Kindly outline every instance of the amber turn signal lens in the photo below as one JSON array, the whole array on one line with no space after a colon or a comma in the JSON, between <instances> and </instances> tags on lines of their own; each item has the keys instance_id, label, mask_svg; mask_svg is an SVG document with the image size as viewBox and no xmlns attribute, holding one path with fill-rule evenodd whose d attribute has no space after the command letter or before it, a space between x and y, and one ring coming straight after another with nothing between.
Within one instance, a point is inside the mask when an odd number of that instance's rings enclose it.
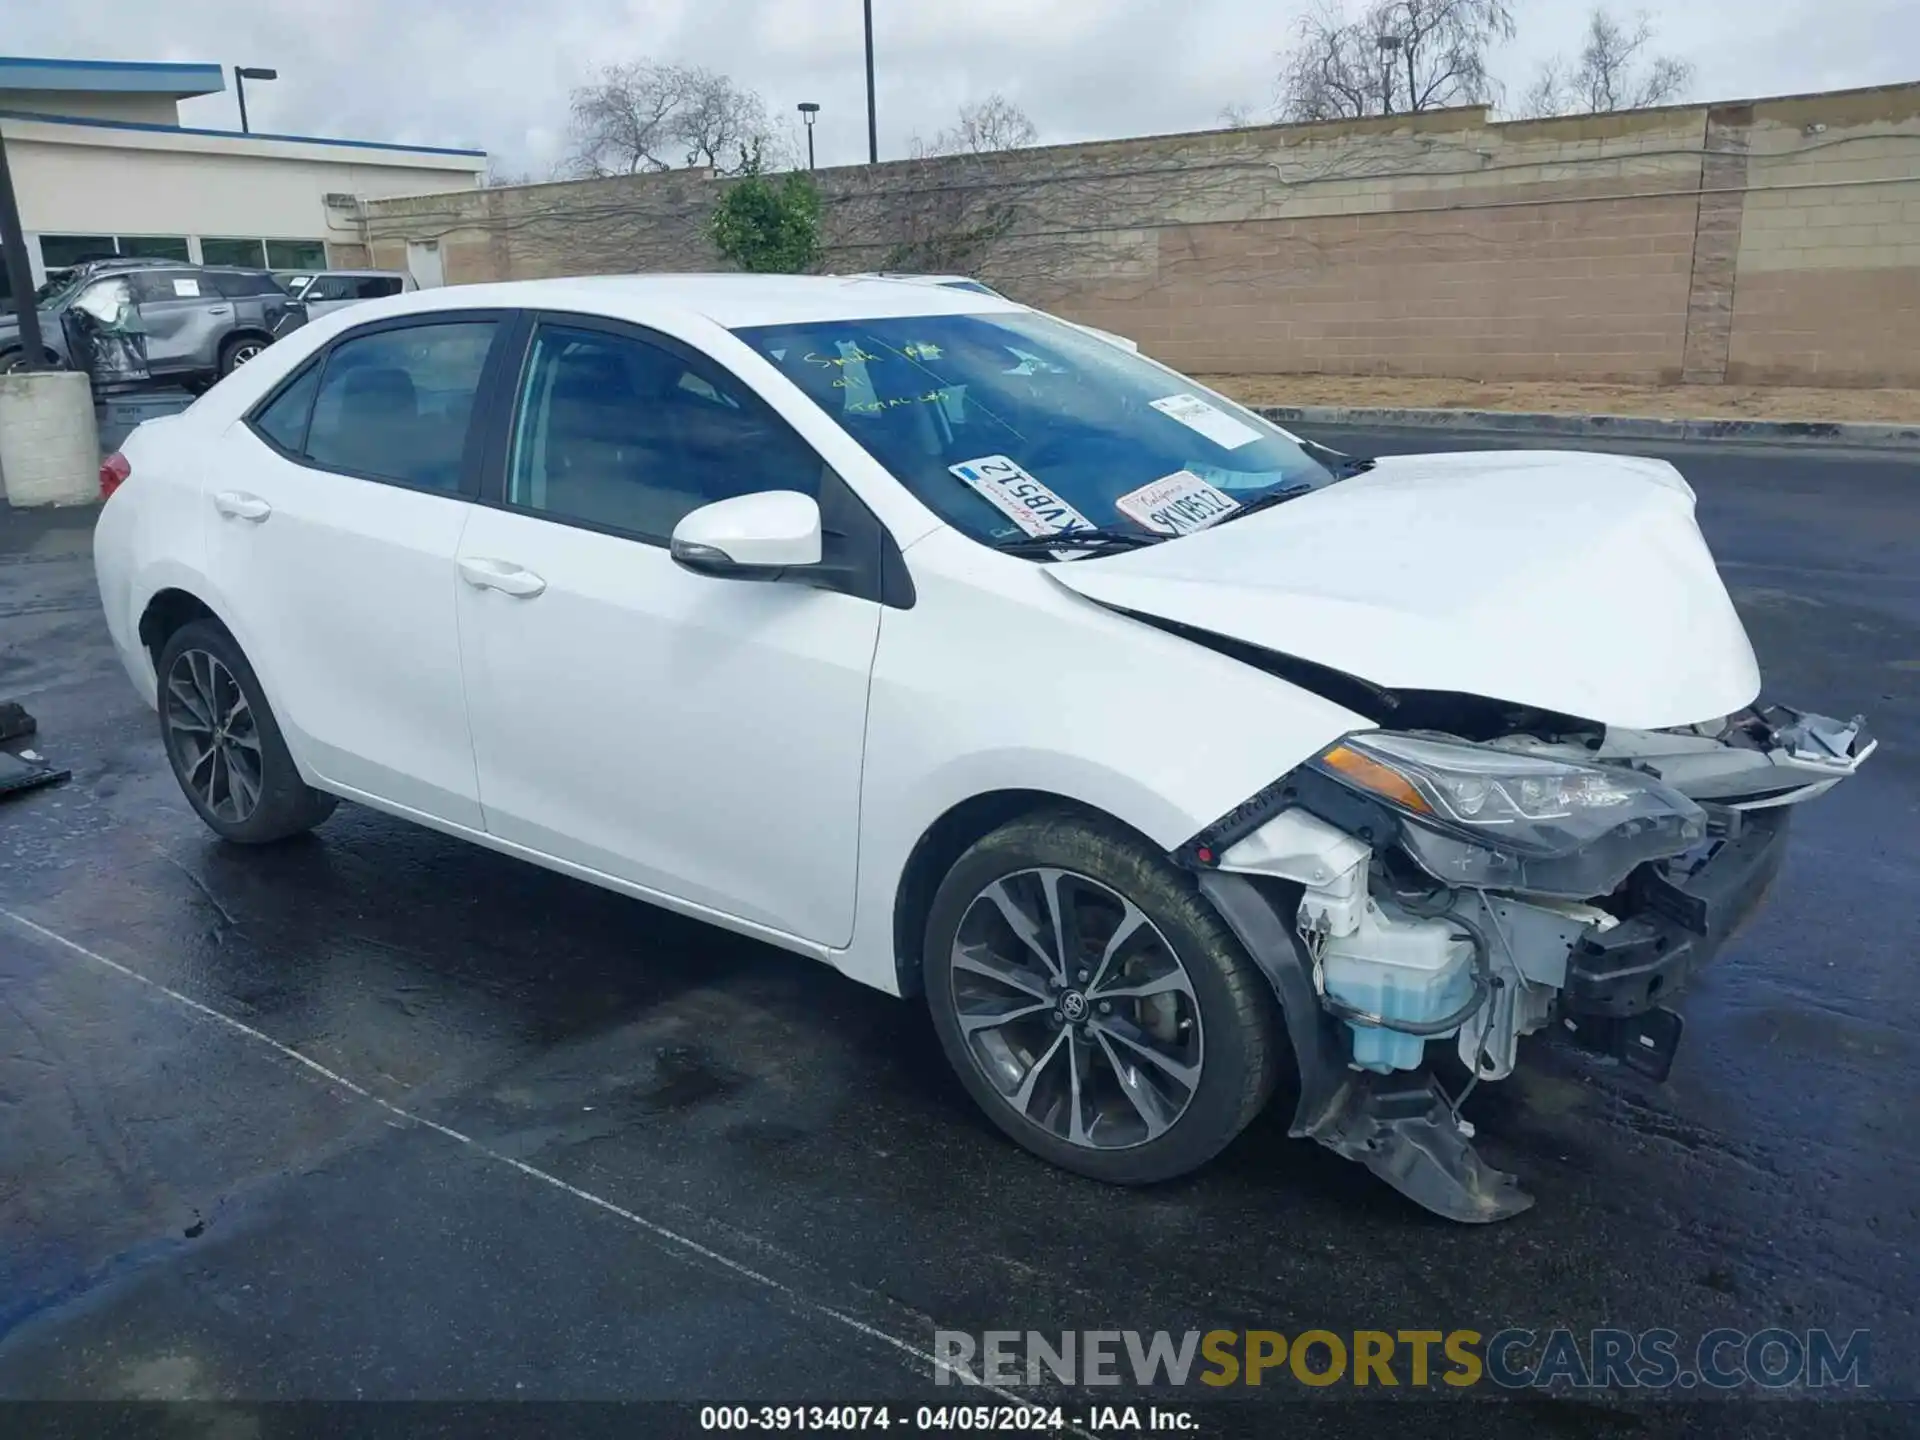
<instances>
[{"instance_id":1,"label":"amber turn signal lens","mask_svg":"<svg viewBox=\"0 0 1920 1440\"><path fill-rule=\"evenodd\" d=\"M1337 745L1321 755L1322 763L1359 787L1382 796L1405 809L1420 813L1432 813L1432 807L1411 782L1395 770L1345 745Z\"/></svg>"}]
</instances>

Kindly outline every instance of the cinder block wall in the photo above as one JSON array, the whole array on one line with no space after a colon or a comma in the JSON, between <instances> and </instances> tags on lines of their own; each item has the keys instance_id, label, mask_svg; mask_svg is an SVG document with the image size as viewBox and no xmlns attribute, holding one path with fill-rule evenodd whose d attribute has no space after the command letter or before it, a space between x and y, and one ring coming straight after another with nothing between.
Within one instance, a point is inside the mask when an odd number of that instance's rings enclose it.
<instances>
[{"instance_id":1,"label":"cinder block wall","mask_svg":"<svg viewBox=\"0 0 1920 1440\"><path fill-rule=\"evenodd\" d=\"M1202 372L1446 375L1479 378L1920 385L1920 375L1920 84L1803 97L1498 124L1477 108L1355 122L1224 131L819 171L829 270L965 271L1059 313L1131 335L1167 363ZM407 240L439 238L449 282L615 271L717 269L704 226L724 181L680 172L372 202L365 209L372 263L403 265Z\"/></svg>"}]
</instances>

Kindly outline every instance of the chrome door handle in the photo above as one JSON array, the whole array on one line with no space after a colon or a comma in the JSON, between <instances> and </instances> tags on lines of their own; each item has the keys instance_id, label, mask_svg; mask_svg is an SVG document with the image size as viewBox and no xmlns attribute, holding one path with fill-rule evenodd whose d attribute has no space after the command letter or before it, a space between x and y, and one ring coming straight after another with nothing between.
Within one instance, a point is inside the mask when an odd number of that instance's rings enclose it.
<instances>
[{"instance_id":1,"label":"chrome door handle","mask_svg":"<svg viewBox=\"0 0 1920 1440\"><path fill-rule=\"evenodd\" d=\"M268 502L255 496L235 491L217 493L213 499L214 506L222 515L257 523L264 521L272 512L272 507Z\"/></svg>"},{"instance_id":2,"label":"chrome door handle","mask_svg":"<svg viewBox=\"0 0 1920 1440\"><path fill-rule=\"evenodd\" d=\"M208 308L205 313L211 316L223 316L231 313L231 308L227 306L214 306Z\"/></svg>"},{"instance_id":3,"label":"chrome door handle","mask_svg":"<svg viewBox=\"0 0 1920 1440\"><path fill-rule=\"evenodd\" d=\"M496 590L518 598L534 598L546 589L545 579L532 572L502 560L487 558L461 558L458 563L462 578L475 588Z\"/></svg>"}]
</instances>

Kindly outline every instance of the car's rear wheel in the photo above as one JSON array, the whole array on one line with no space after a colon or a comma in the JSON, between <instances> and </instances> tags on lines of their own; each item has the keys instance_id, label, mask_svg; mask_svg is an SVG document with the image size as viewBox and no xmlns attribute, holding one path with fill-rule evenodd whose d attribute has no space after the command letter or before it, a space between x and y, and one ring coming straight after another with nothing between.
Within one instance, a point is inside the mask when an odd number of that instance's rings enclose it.
<instances>
[{"instance_id":1,"label":"car's rear wheel","mask_svg":"<svg viewBox=\"0 0 1920 1440\"><path fill-rule=\"evenodd\" d=\"M930 907L923 962L930 1008L945 1051L969 1092L1000 1128L1028 1149L1070 1170L1114 1183L1146 1183L1183 1174L1213 1158L1258 1112L1272 1091L1278 1060L1277 1014L1270 988L1231 934L1178 867L1119 825L1067 810L1018 819L980 840L954 864Z\"/></svg>"},{"instance_id":2,"label":"car's rear wheel","mask_svg":"<svg viewBox=\"0 0 1920 1440\"><path fill-rule=\"evenodd\" d=\"M307 831L331 814L336 798L308 787L300 777L256 677L243 652L222 625L204 618L184 625L167 640L157 661L162 739L171 765L184 793L204 822L225 840L251 844L268 843Z\"/></svg>"},{"instance_id":3,"label":"car's rear wheel","mask_svg":"<svg viewBox=\"0 0 1920 1440\"><path fill-rule=\"evenodd\" d=\"M23 370L26 352L22 347L0 349L0 373L12 373ZM65 365L60 356L51 350L44 351L45 364L55 369L64 369Z\"/></svg>"},{"instance_id":4,"label":"car's rear wheel","mask_svg":"<svg viewBox=\"0 0 1920 1440\"><path fill-rule=\"evenodd\" d=\"M219 358L219 375L224 377L263 352L268 342L257 337L241 336L229 340L222 347Z\"/></svg>"}]
</instances>

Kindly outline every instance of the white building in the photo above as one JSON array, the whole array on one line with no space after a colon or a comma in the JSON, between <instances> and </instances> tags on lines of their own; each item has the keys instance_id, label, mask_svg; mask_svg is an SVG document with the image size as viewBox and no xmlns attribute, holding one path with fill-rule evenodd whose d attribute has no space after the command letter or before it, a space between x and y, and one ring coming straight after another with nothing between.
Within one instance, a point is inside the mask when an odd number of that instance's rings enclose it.
<instances>
[{"instance_id":1,"label":"white building","mask_svg":"<svg viewBox=\"0 0 1920 1440\"><path fill-rule=\"evenodd\" d=\"M36 285L49 269L118 253L293 270L362 264L355 200L474 188L483 182L488 160L483 151L185 127L179 123L179 101L224 91L227 79L220 65L57 60L0 57L0 120ZM413 261L421 283L438 283L437 256L423 251Z\"/></svg>"}]
</instances>

